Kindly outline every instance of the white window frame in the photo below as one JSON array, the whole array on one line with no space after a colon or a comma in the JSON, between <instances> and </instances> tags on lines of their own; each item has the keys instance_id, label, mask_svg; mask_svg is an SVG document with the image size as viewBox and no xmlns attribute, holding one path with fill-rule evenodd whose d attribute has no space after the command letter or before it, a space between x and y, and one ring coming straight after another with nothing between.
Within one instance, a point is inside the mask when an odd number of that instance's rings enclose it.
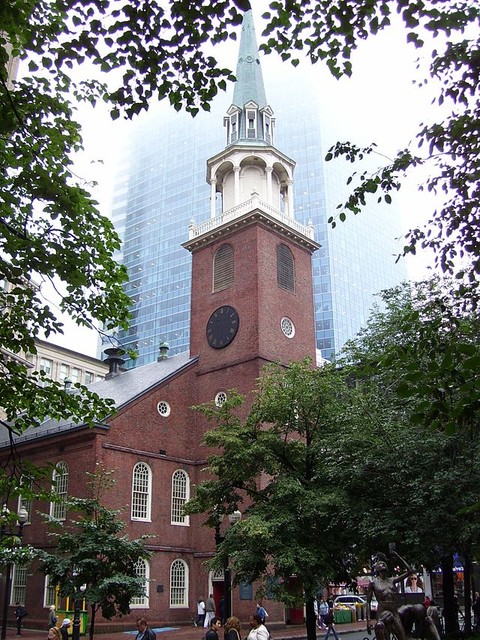
<instances>
[{"instance_id":1,"label":"white window frame","mask_svg":"<svg viewBox=\"0 0 480 640\"><path fill-rule=\"evenodd\" d=\"M44 607L56 606L56 586L51 583L51 576L47 575L46 574L44 582Z\"/></svg>"},{"instance_id":2,"label":"white window frame","mask_svg":"<svg viewBox=\"0 0 480 640\"><path fill-rule=\"evenodd\" d=\"M188 474L182 469L176 469L172 475L171 486L171 524L175 526L189 526L190 523L188 515L182 515L182 511L183 505L190 499L190 479Z\"/></svg>"},{"instance_id":3,"label":"white window frame","mask_svg":"<svg viewBox=\"0 0 480 640\"><path fill-rule=\"evenodd\" d=\"M151 507L152 475L151 468L147 463L140 461L135 464L132 473L131 515L131 521L151 521ZM139 469L143 469L142 473L142 477L138 476Z\"/></svg>"},{"instance_id":4,"label":"white window frame","mask_svg":"<svg viewBox=\"0 0 480 640\"><path fill-rule=\"evenodd\" d=\"M57 463L52 475L52 491L63 499L59 502L50 502L50 516L60 520L66 520L66 505L65 503L68 497L68 487L69 471L67 463L63 461Z\"/></svg>"},{"instance_id":5,"label":"white window frame","mask_svg":"<svg viewBox=\"0 0 480 640\"><path fill-rule=\"evenodd\" d=\"M144 595L140 597L133 597L130 603L130 608L149 608L149 602L150 566L148 561L144 559L140 558L135 564L135 570L137 577L141 577L144 581Z\"/></svg>"},{"instance_id":6,"label":"white window frame","mask_svg":"<svg viewBox=\"0 0 480 640\"><path fill-rule=\"evenodd\" d=\"M28 570L27 566L20 566L14 565L13 570L13 575L11 584L10 601L11 605L18 603L25 603L26 595L27 578L28 574Z\"/></svg>"},{"instance_id":7,"label":"white window frame","mask_svg":"<svg viewBox=\"0 0 480 640\"><path fill-rule=\"evenodd\" d=\"M177 558L172 563L170 567L170 580L169 584L170 588L170 608L188 608L189 606L188 598L189 588L189 567L185 561Z\"/></svg>"}]
</instances>

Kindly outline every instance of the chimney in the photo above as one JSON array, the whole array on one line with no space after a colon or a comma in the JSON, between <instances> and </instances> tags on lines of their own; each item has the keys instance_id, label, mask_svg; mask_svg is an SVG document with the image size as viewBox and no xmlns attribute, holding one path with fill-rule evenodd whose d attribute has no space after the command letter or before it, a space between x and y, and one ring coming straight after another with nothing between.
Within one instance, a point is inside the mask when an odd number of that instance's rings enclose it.
<instances>
[{"instance_id":1,"label":"chimney","mask_svg":"<svg viewBox=\"0 0 480 640\"><path fill-rule=\"evenodd\" d=\"M103 350L107 357L103 361L109 364L109 370L104 379L110 379L117 376L121 374L121 367L124 363L124 359L123 356L125 352L122 348L118 347L114 347Z\"/></svg>"},{"instance_id":2,"label":"chimney","mask_svg":"<svg viewBox=\"0 0 480 640\"><path fill-rule=\"evenodd\" d=\"M168 358L169 344L164 341L160 343L159 348L159 355L157 359L158 362Z\"/></svg>"}]
</instances>

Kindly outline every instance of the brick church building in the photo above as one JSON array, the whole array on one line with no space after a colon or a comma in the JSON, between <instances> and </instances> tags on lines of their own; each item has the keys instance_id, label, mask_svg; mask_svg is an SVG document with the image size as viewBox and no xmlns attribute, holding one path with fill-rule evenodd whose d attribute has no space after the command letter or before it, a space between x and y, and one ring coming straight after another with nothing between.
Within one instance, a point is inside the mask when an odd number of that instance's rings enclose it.
<instances>
[{"instance_id":1,"label":"brick church building","mask_svg":"<svg viewBox=\"0 0 480 640\"><path fill-rule=\"evenodd\" d=\"M127 535L132 539L147 533L154 536L148 543L153 558L137 567L146 584L146 597L132 603L132 615L110 623L98 619L98 629L117 626L133 629L136 617L145 616L152 626L191 624L198 598L213 593L218 606L224 592L224 576L209 572L204 562L215 553L214 531L202 525L202 516L182 516L182 506L190 495L191 487L202 480L208 452L201 446L202 436L209 425L191 406L215 400L219 404L232 387L248 397L266 363L316 357L314 325L311 255L320 246L313 240L313 229L294 220L293 181L294 162L274 147L275 119L266 99L251 12L247 12L243 24L233 101L224 119L227 139L225 149L207 161L207 180L211 187L211 217L204 223L190 226L184 248L192 254L191 351L170 357L164 344L158 361L123 373L116 353L109 353L110 374L90 387L102 397L114 399L117 411L111 418L91 429L84 425L48 421L16 438L18 454L38 465L55 462L56 491L63 495L84 496L88 472L94 472L96 463L116 471L116 490L107 494L109 509L123 509ZM13 624L13 604L23 601L29 613L28 626L45 628L49 605L55 604L55 591L46 578L30 569L13 568L10 617ZM61 518L66 517L61 504L35 503L28 505L30 524L25 527L24 542L39 547L52 547L38 512L49 512ZM244 622L255 609L255 585L241 585L232 590L232 612ZM285 609L280 603L267 602L270 623L285 621ZM2 457L8 456L8 443L4 441ZM57 601L60 611L65 604Z\"/></svg>"}]
</instances>

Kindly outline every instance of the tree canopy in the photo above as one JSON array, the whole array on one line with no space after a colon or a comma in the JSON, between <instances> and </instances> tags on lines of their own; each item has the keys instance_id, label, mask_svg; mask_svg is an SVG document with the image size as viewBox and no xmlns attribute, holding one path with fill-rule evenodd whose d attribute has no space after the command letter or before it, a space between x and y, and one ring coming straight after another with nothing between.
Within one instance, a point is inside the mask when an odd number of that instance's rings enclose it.
<instances>
[{"instance_id":1,"label":"tree canopy","mask_svg":"<svg viewBox=\"0 0 480 640\"><path fill-rule=\"evenodd\" d=\"M110 510L102 505L102 495L114 485L113 472L100 469L94 474L87 474L90 478L91 497L85 498L70 498L67 503L68 520L63 522L47 517L53 527L61 530L51 532L51 536L56 540L56 549L54 553L40 550L36 553L41 562L41 570L49 576L52 584L59 587L59 594L74 599L81 593L80 588L84 587L82 595L90 609L90 639L94 637L96 612L100 609L105 620L129 613L131 598L144 596L145 590L144 578L137 576L136 565L140 560L149 558L151 554L145 546L148 535L132 541L122 532L126 524L119 518L119 511Z\"/></svg>"}]
</instances>

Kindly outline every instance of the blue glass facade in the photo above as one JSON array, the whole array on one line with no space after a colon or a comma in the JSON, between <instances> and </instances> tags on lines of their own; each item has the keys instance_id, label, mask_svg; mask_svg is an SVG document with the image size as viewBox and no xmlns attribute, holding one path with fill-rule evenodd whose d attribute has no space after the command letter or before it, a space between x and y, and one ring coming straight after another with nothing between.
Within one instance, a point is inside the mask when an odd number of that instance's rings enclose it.
<instances>
[{"instance_id":1,"label":"blue glass facade","mask_svg":"<svg viewBox=\"0 0 480 640\"><path fill-rule=\"evenodd\" d=\"M210 216L210 190L205 180L206 160L225 147L223 117L231 101L231 94L217 99L210 113L203 113L193 119L162 104L139 121L133 132L124 158L120 159L114 194L113 220L124 242L119 259L127 266L130 278L126 288L134 302L131 328L117 335L123 346L137 350L139 357L131 366L146 364L157 359L159 342L168 341L171 355L189 348L190 254L180 246L187 239L189 222L193 218L198 223ZM322 106L308 73L287 68L278 81L264 72L268 100L276 116L275 147L297 162L294 177L295 218L304 224L312 220L315 227L315 238L323 247L313 255L313 273L317 345L325 358L332 358L348 338L352 337L365 322L373 302L374 294L407 278L404 264L394 264L400 248L395 239L401 235L400 216L392 207L370 207L367 211L332 230L326 221L347 193L345 184L352 167L338 162L325 163L321 137L329 123L322 118Z\"/></svg>"}]
</instances>

